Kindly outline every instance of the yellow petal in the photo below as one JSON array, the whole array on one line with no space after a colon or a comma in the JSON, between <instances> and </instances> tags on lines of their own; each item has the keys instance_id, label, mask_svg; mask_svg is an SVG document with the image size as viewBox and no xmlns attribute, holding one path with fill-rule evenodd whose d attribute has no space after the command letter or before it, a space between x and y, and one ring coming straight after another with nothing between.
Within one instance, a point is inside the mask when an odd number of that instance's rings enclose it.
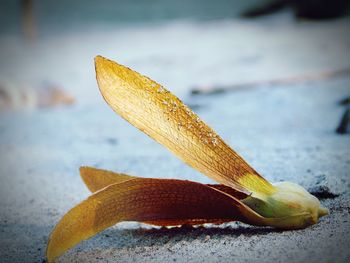
<instances>
[{"instance_id":1,"label":"yellow petal","mask_svg":"<svg viewBox=\"0 0 350 263\"><path fill-rule=\"evenodd\" d=\"M256 224L261 224L259 216L253 211L238 200L224 193L202 184L188 181L163 179L133 179L110 185L95 193L87 199L76 206L65 215L56 226L50 237L47 249L47 257L49 262L53 262L55 259L80 242L93 236L97 233L121 221L137 221L150 223L158 225L200 224L210 222L215 223L219 223L236 220Z\"/></svg>"},{"instance_id":2,"label":"yellow petal","mask_svg":"<svg viewBox=\"0 0 350 263\"><path fill-rule=\"evenodd\" d=\"M258 178L264 191L272 191L274 187L264 179L234 151L207 125L194 113L176 97L159 84L152 80L128 68L97 55L95 59L96 76L99 88L104 98L113 110L133 125L167 148L183 161L207 176L221 183L248 194L250 180L246 181L241 179L247 175L251 178ZM253 181L254 186L258 184Z\"/></svg>"}]
</instances>

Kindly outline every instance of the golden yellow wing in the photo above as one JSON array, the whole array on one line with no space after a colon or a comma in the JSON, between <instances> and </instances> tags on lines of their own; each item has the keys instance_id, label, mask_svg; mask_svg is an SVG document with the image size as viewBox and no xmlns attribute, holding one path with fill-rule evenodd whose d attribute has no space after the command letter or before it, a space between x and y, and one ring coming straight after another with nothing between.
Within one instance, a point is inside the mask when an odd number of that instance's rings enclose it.
<instances>
[{"instance_id":1,"label":"golden yellow wing","mask_svg":"<svg viewBox=\"0 0 350 263\"><path fill-rule=\"evenodd\" d=\"M133 125L167 148L182 160L200 172L222 184L226 185L246 193L257 190L267 192L273 190L273 186L264 179L234 151L207 125L190 109L176 97L156 82L128 68L97 55L95 59L96 76L99 88L104 98L113 110Z\"/></svg>"}]
</instances>

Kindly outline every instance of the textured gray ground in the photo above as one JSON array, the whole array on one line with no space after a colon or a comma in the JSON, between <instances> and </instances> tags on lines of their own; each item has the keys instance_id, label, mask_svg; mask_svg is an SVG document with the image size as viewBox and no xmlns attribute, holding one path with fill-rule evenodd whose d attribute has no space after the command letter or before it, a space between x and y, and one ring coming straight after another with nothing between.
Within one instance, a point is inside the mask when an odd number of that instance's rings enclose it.
<instances>
[{"instance_id":1,"label":"textured gray ground","mask_svg":"<svg viewBox=\"0 0 350 263\"><path fill-rule=\"evenodd\" d=\"M263 22L222 21L199 24L182 22L162 26L118 29L114 31L98 31L56 35L41 39L31 46L25 46L12 36L0 38L0 77L22 87L36 85L41 81L49 80L60 84L76 97L78 103L72 107L30 111L4 112L0 113L0 262L39 262L43 260L49 233L63 214L89 195L78 174L79 165L89 165L140 176L187 179L203 182L211 182L178 160L162 147L115 115L104 102L98 93L94 75L92 60L95 55L100 54L130 66L162 83L189 104L197 106L196 111L208 123L259 172L271 181L290 180L316 192L326 187L330 193L339 194L336 198L321 200L331 213L314 226L299 231L278 231L266 228L257 228L235 223L214 227L159 229L135 223L123 223L109 229L80 245L60 258L60 262L302 262L350 262L350 218L350 135L341 136L333 133L344 110L336 103L350 93L350 77L286 87L266 87L206 97L189 97L189 87L198 84L230 84L299 75L327 70L350 68L348 20L337 20L326 23L295 23L289 19L267 20Z\"/></svg>"},{"instance_id":2,"label":"textured gray ground","mask_svg":"<svg viewBox=\"0 0 350 263\"><path fill-rule=\"evenodd\" d=\"M199 104L198 113L259 171L271 181L289 180L299 183L309 189L316 186L327 186L333 194L341 194L338 198L322 200L332 213L321 220L319 224L303 230L282 232L264 228L257 228L234 223L217 227L158 229L125 223L112 228L83 243L60 259L60 262L204 262L269 262L273 261L282 262L345 262L350 259L349 240L350 228L349 203L350 137L336 135L333 131L340 117L341 109L336 102L348 94L350 79L341 79L297 87L264 88L206 97L187 98L187 102ZM37 262L43 259L48 236L53 226L66 211L89 194L78 175L78 166L91 165L142 176L190 179L202 182L210 181L187 167L156 143L118 117L101 101L94 106L42 111L29 114L5 114L1 116L1 194L0 257L2 262Z\"/></svg>"}]
</instances>

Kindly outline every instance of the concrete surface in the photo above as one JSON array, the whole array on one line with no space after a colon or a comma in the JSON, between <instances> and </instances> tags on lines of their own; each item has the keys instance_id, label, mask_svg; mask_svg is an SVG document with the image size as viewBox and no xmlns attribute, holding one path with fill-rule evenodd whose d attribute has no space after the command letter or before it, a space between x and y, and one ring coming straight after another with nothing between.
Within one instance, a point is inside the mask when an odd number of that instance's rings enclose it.
<instances>
[{"instance_id":1,"label":"concrete surface","mask_svg":"<svg viewBox=\"0 0 350 263\"><path fill-rule=\"evenodd\" d=\"M321 219L320 223L305 230L293 231L276 231L272 229L252 227L236 223L213 227L158 229L124 223L109 229L82 244L61 258L59 262L269 262L346 262L350 259L349 240L350 228L349 203L350 137L337 135L334 131L342 110L335 102L348 94L350 79L341 79L300 87L260 88L260 89L206 97L187 98L187 102L199 104L198 113L259 171L271 181L288 180L299 183L309 189L318 185L327 186L332 193L340 195L336 198L323 200L324 205L330 209L331 214ZM45 110L32 113L9 113L1 115L1 194L0 257L2 262L37 262L43 260L48 235L55 224L66 211L89 194L78 175L78 166L90 165L141 176L189 179L202 182L211 181L184 165L159 145L115 115L101 99L95 106Z\"/></svg>"}]
</instances>

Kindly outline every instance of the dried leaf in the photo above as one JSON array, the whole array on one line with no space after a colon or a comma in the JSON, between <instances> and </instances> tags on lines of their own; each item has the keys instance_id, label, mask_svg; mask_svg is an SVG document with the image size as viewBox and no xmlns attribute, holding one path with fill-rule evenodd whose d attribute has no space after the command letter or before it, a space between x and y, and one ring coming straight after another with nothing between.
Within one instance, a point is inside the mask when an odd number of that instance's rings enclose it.
<instances>
[{"instance_id":1,"label":"dried leaf","mask_svg":"<svg viewBox=\"0 0 350 263\"><path fill-rule=\"evenodd\" d=\"M220 223L229 221L238 220L249 223L259 224L259 216L249 208L236 199L231 197L224 193L202 184L188 181L163 179L140 179L133 179L110 185L95 193L72 209L62 218L53 231L50 237L47 250L47 255L49 262L53 262L54 259L83 240L87 239L93 236L97 233L121 221L135 221L151 223L157 225L201 224L204 223Z\"/></svg>"},{"instance_id":2,"label":"dried leaf","mask_svg":"<svg viewBox=\"0 0 350 263\"><path fill-rule=\"evenodd\" d=\"M262 191L273 191L273 186L263 178L234 151L207 125L194 113L176 97L156 82L128 68L99 56L95 57L96 76L100 90L104 98L113 110L133 125L167 148L185 162L202 173L222 184L229 186L247 194L258 187ZM243 180L248 175L250 180ZM257 178L258 183L251 179ZM250 187L250 183L254 188Z\"/></svg>"}]
</instances>

